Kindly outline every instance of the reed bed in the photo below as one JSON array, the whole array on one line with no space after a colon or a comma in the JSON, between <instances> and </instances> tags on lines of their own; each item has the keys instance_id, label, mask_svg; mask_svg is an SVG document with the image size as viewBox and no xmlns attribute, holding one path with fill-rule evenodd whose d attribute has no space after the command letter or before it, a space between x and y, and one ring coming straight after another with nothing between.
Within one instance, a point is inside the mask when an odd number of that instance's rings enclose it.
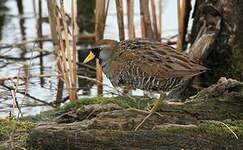
<instances>
[{"instance_id":1,"label":"reed bed","mask_svg":"<svg viewBox=\"0 0 243 150\"><path fill-rule=\"evenodd\" d=\"M63 2L62 0L58 3L53 0L49 0L51 1L47 1L48 5L50 27L52 33L53 43L55 47L55 52L57 60L57 68L58 72L61 77L58 82L57 100L62 100L63 84L64 82L68 90L69 95L69 99L72 101L77 99L77 83L76 59L76 25L75 8L74 3L75 2L71 1L72 9L72 30L71 34L68 25L65 11ZM70 38L72 41L72 47L70 42Z\"/></svg>"}]
</instances>

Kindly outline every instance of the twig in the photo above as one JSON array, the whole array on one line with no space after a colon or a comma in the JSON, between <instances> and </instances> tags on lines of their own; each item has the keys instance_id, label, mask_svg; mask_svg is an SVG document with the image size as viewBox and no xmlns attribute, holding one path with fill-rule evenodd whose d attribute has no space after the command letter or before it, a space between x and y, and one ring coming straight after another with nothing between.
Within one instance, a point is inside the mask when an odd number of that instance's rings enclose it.
<instances>
[{"instance_id":1,"label":"twig","mask_svg":"<svg viewBox=\"0 0 243 150\"><path fill-rule=\"evenodd\" d=\"M218 124L222 124L224 126L233 134L236 139L240 139L239 138L237 135L228 125L221 121L217 121L211 120L210 121L206 121L206 122Z\"/></svg>"},{"instance_id":2,"label":"twig","mask_svg":"<svg viewBox=\"0 0 243 150\"><path fill-rule=\"evenodd\" d=\"M46 37L38 39L36 39L27 41L23 41L19 43L7 44L3 44L3 42L0 46L0 48L12 48L19 47L23 45L25 45L29 43L34 43L39 42L50 41L53 39Z\"/></svg>"},{"instance_id":3,"label":"twig","mask_svg":"<svg viewBox=\"0 0 243 150\"><path fill-rule=\"evenodd\" d=\"M150 114L150 112L145 110L142 110L130 107L131 108L126 109L129 111L134 111L145 114ZM156 112L154 113L161 117L163 117L163 115L158 112Z\"/></svg>"},{"instance_id":4,"label":"twig","mask_svg":"<svg viewBox=\"0 0 243 150\"><path fill-rule=\"evenodd\" d=\"M49 103L43 100L42 100L30 95L31 94L27 93L26 96L38 102L40 102L44 104L48 105L52 107L56 107L51 103ZM14 90L14 88L8 86L4 84L3 86L2 84L3 87L11 91L12 90ZM25 95L25 92L22 92L18 90L16 92L20 94Z\"/></svg>"},{"instance_id":5,"label":"twig","mask_svg":"<svg viewBox=\"0 0 243 150\"><path fill-rule=\"evenodd\" d=\"M78 78L86 79L90 81L96 82L97 84L97 81L100 85L105 86L106 86L116 91L116 92L120 93L119 90L118 90L115 88L103 83L104 82L100 82L93 78L91 78L86 76L78 75Z\"/></svg>"},{"instance_id":6,"label":"twig","mask_svg":"<svg viewBox=\"0 0 243 150\"><path fill-rule=\"evenodd\" d=\"M47 52L41 55L40 54L33 57L27 57L23 58L8 56L9 55L1 56L0 54L0 59L5 59L19 61L23 61L27 60L34 59L38 58L42 56L46 56L52 54L49 52Z\"/></svg>"},{"instance_id":7,"label":"twig","mask_svg":"<svg viewBox=\"0 0 243 150\"><path fill-rule=\"evenodd\" d=\"M31 78L40 77L38 78L49 77L56 76L58 75L44 74L35 74L37 75L33 74L35 75L23 76L18 76L20 77L16 76L10 77L0 78L0 81L11 80L17 79L18 78L22 80L26 80L27 78Z\"/></svg>"}]
</instances>

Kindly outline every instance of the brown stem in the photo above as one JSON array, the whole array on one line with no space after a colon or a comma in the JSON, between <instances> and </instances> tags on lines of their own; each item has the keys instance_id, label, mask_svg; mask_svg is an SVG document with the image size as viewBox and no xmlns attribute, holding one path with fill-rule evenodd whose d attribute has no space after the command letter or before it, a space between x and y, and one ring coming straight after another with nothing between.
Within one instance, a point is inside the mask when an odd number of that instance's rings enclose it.
<instances>
[{"instance_id":1,"label":"brown stem","mask_svg":"<svg viewBox=\"0 0 243 150\"><path fill-rule=\"evenodd\" d=\"M123 9L122 0L116 0L116 6L117 14L117 18L119 33L119 37L120 41L125 40L125 33L124 28L123 13Z\"/></svg>"},{"instance_id":2,"label":"brown stem","mask_svg":"<svg viewBox=\"0 0 243 150\"><path fill-rule=\"evenodd\" d=\"M135 34L134 23L134 0L127 0L127 10L128 26L128 33L129 39L133 39L137 36Z\"/></svg>"}]
</instances>

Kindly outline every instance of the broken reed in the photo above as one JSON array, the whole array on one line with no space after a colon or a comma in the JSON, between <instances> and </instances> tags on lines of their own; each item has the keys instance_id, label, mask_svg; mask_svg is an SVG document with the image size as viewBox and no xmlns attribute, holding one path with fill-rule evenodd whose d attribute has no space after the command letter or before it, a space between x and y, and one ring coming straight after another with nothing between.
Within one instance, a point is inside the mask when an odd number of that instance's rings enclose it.
<instances>
[{"instance_id":1,"label":"broken reed","mask_svg":"<svg viewBox=\"0 0 243 150\"><path fill-rule=\"evenodd\" d=\"M65 14L64 6L63 1L60 1L60 3L57 3L53 0L48 0L47 3L48 3L49 17L51 29L52 34L53 42L55 45L57 60L57 66L58 72L61 76L68 90L70 100L74 100L77 99L77 94L76 81L77 83L76 76L77 78L76 71L76 40L75 35L76 37L76 22L75 17L74 4L73 0L71 2L73 6L72 7L72 32L70 37L69 33L70 33L67 22ZM72 50L70 45L69 38L73 39L72 40ZM58 89L59 93L64 91L61 91ZM52 9L54 10L49 10Z\"/></svg>"}]
</instances>

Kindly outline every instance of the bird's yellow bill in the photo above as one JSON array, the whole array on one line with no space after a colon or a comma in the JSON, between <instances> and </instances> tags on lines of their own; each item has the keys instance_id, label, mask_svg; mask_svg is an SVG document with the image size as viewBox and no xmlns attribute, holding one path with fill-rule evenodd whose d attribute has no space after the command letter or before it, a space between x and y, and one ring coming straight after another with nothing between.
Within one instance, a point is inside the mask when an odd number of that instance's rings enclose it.
<instances>
[{"instance_id":1,"label":"bird's yellow bill","mask_svg":"<svg viewBox=\"0 0 243 150\"><path fill-rule=\"evenodd\" d=\"M87 63L95 58L95 56L91 51L88 56L87 56L83 62L83 63Z\"/></svg>"}]
</instances>

